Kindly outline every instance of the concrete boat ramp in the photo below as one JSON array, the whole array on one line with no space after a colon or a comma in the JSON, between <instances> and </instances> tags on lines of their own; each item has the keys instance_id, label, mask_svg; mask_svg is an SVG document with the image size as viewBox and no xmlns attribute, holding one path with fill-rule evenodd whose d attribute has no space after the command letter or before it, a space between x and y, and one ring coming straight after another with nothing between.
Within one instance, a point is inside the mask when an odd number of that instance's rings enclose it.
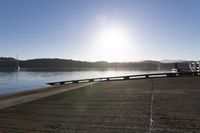
<instances>
[{"instance_id":1,"label":"concrete boat ramp","mask_svg":"<svg viewBox=\"0 0 200 133\"><path fill-rule=\"evenodd\" d=\"M200 133L200 77L174 77L172 78L155 78L131 80L100 82L92 84L85 83L72 85L63 85L59 88L53 87L44 91L40 91L32 93L16 94L12 96L8 96L0 97L0 133L43 133L47 132L52 133L170 133ZM5 106L6 100L9 103L9 107ZM26 98L19 100L23 95ZM35 94L34 98L30 96ZM54 93L56 89L58 93Z\"/></svg>"}]
</instances>

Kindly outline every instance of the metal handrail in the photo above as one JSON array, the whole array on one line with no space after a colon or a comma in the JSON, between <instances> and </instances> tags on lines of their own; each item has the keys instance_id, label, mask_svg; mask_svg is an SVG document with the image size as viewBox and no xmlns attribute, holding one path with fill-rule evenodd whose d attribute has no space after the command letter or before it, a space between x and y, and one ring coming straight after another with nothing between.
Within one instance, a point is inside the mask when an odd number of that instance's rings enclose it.
<instances>
[{"instance_id":1,"label":"metal handrail","mask_svg":"<svg viewBox=\"0 0 200 133\"><path fill-rule=\"evenodd\" d=\"M172 77L189 76L200 76L200 72L179 72L175 73L159 73L145 74L133 75L119 76L107 77L91 78L87 79L71 80L66 81L50 82L46 84L53 85L57 85L72 84L76 83L91 82L97 82L108 81L125 80L143 79L149 78L153 78L168 77Z\"/></svg>"}]
</instances>

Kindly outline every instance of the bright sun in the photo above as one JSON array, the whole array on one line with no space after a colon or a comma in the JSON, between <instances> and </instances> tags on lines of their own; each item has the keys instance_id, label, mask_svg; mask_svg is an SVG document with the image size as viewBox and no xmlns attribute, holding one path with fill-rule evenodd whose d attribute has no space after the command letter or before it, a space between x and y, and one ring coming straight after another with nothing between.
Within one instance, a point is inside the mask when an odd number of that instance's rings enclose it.
<instances>
[{"instance_id":1,"label":"bright sun","mask_svg":"<svg viewBox=\"0 0 200 133\"><path fill-rule=\"evenodd\" d=\"M120 56L122 57L123 54L127 54L127 53L129 49L129 39L130 39L128 35L126 30L118 26L110 26L112 27L107 27L103 29L97 34L97 38L95 42L96 52L100 54L105 56L105 60L112 61L116 61L120 60Z\"/></svg>"}]
</instances>

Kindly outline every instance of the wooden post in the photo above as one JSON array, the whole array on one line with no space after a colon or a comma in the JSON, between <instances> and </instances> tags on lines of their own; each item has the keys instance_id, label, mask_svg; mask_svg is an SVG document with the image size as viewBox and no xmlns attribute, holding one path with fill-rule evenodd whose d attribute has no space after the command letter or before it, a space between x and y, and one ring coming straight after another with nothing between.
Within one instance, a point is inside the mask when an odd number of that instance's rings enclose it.
<instances>
[{"instance_id":1,"label":"wooden post","mask_svg":"<svg viewBox=\"0 0 200 133\"><path fill-rule=\"evenodd\" d=\"M78 81L72 81L72 83L78 83Z\"/></svg>"},{"instance_id":2,"label":"wooden post","mask_svg":"<svg viewBox=\"0 0 200 133\"><path fill-rule=\"evenodd\" d=\"M89 79L89 82L94 82L94 79Z\"/></svg>"},{"instance_id":3,"label":"wooden post","mask_svg":"<svg viewBox=\"0 0 200 133\"><path fill-rule=\"evenodd\" d=\"M130 78L129 76L126 76L122 79L127 80L131 79Z\"/></svg>"},{"instance_id":4,"label":"wooden post","mask_svg":"<svg viewBox=\"0 0 200 133\"><path fill-rule=\"evenodd\" d=\"M64 85L66 83L64 82L60 82L60 85Z\"/></svg>"}]
</instances>

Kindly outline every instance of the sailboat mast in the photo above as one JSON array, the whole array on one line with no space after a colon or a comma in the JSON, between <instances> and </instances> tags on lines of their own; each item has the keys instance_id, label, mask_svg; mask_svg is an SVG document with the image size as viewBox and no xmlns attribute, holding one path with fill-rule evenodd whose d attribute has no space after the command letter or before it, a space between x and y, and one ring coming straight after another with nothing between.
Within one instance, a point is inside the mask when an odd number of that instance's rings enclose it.
<instances>
[{"instance_id":1,"label":"sailboat mast","mask_svg":"<svg viewBox=\"0 0 200 133\"><path fill-rule=\"evenodd\" d=\"M17 57L17 69L19 65L18 62L18 55L16 55Z\"/></svg>"},{"instance_id":2,"label":"sailboat mast","mask_svg":"<svg viewBox=\"0 0 200 133\"><path fill-rule=\"evenodd\" d=\"M17 65L16 68L17 66L17 71L21 70L20 69L18 57L18 55L16 55L17 57L17 62L16 60Z\"/></svg>"}]
</instances>

